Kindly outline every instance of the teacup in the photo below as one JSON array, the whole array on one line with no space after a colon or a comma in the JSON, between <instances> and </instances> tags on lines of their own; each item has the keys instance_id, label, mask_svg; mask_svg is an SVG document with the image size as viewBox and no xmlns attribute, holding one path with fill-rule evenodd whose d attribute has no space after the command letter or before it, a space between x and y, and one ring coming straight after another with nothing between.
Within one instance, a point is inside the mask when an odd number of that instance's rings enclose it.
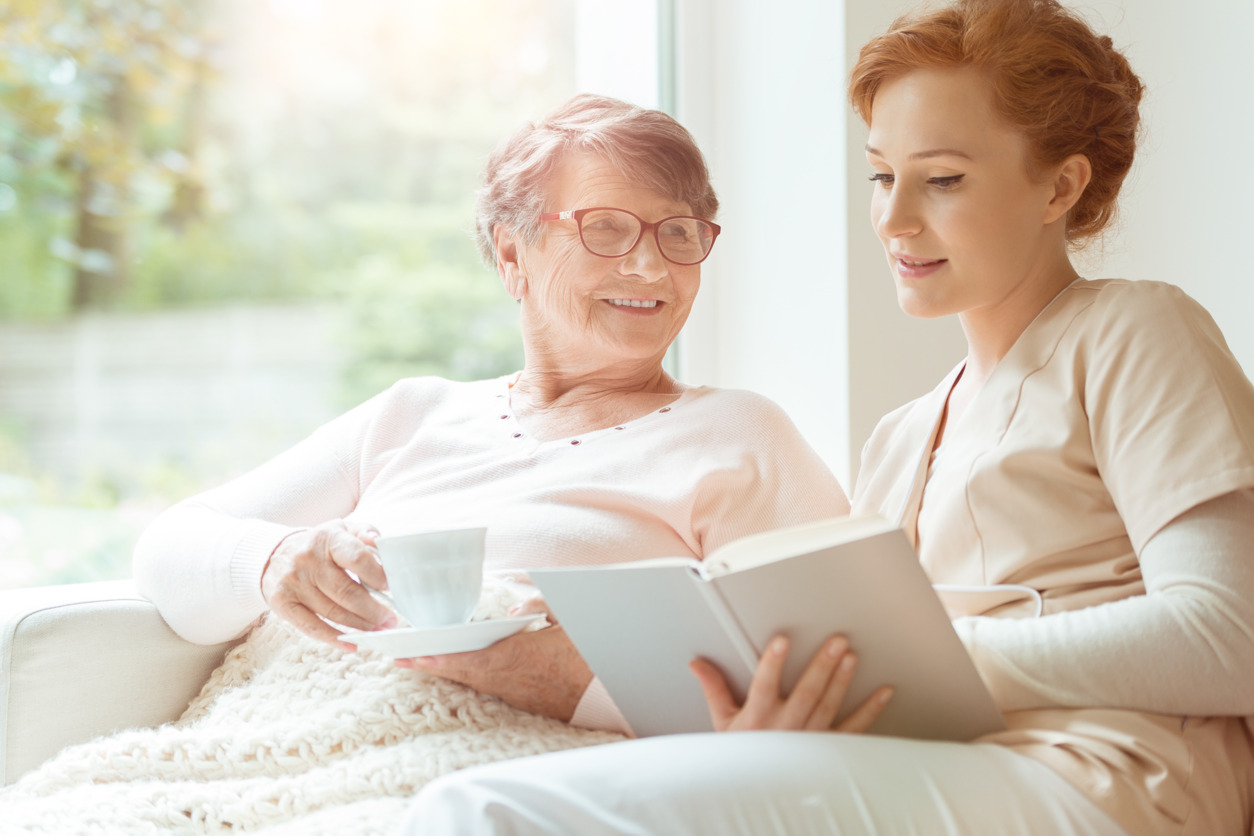
<instances>
[{"instance_id":1,"label":"teacup","mask_svg":"<svg viewBox=\"0 0 1254 836\"><path fill-rule=\"evenodd\" d=\"M477 527L377 537L376 546L388 583L391 600L395 608L413 627L426 628L456 625L468 622L475 610L481 593L487 528Z\"/></svg>"}]
</instances>

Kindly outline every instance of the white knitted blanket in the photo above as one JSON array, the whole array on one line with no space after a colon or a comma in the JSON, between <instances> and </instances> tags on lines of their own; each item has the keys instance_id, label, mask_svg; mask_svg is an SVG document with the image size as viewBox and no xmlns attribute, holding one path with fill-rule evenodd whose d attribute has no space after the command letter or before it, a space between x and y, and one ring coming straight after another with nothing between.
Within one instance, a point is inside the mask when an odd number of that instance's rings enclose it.
<instances>
[{"instance_id":1,"label":"white knitted blanket","mask_svg":"<svg viewBox=\"0 0 1254 836\"><path fill-rule=\"evenodd\" d=\"M187 834L258 832L268 836L385 834L398 822L415 792L434 777L470 765L621 739L621 735L586 730L518 710L459 685L415 671L396 668L389 659L369 652L347 653L303 636L276 618L266 618L233 649L180 720L154 729L131 730L69 748L0 794L0 832L75 834ZM503 610L504 601L487 602L487 611Z\"/></svg>"}]
</instances>

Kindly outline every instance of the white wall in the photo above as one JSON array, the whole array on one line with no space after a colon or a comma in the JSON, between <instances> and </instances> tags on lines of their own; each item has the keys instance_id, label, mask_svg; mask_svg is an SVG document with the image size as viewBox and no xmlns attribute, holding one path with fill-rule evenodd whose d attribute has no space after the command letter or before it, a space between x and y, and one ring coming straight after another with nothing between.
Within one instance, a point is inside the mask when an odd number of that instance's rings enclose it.
<instances>
[{"instance_id":1,"label":"white wall","mask_svg":"<svg viewBox=\"0 0 1254 836\"><path fill-rule=\"evenodd\" d=\"M657 0L634 0L630 3L623 3L618 0L576 0L575 8L576 18L576 86L581 91L591 91L619 98L646 107L659 107L659 41Z\"/></svg>"},{"instance_id":2,"label":"white wall","mask_svg":"<svg viewBox=\"0 0 1254 836\"><path fill-rule=\"evenodd\" d=\"M840 98L847 114L842 152L851 187L846 195L851 223L846 264L849 274L850 363L848 380L850 407L848 444L850 465L847 484L851 490L862 445L882 415L931 389L965 354L965 343L956 319L922 320L905 316L897 305L893 283L882 248L869 222L869 203L872 185L867 179L870 170L863 151L868 133L864 124L850 112L843 86ZM846 28L842 61L844 81L862 44L885 28L895 17L915 4L898 0L846 0Z\"/></svg>"},{"instance_id":3,"label":"white wall","mask_svg":"<svg viewBox=\"0 0 1254 836\"><path fill-rule=\"evenodd\" d=\"M880 415L928 389L964 355L957 323L910 320L897 309L886 265L867 218L865 129L847 110L844 80L860 45L913 3L883 0L778 0L768 6L755 0L677 0L677 113L706 149L723 204L724 235L707 265L703 289L681 346L680 367L685 380L760 390L782 404L841 478L851 485L861 446ZM1254 26L1254 4L1246 0L1193 0L1186 13L1170 0L1093 0L1071 3L1125 50L1150 89L1143 106L1147 134L1124 195L1121 226L1081 268L1086 275L1168 280L1180 284L1212 311L1248 374L1254 370L1254 271L1241 269L1254 227L1254 92L1254 52L1244 43Z\"/></svg>"},{"instance_id":4,"label":"white wall","mask_svg":"<svg viewBox=\"0 0 1254 836\"><path fill-rule=\"evenodd\" d=\"M1211 311L1248 375L1254 375L1254 271L1248 267L1254 252L1254 57L1248 38L1254 31L1254 3L1249 0L1193 0L1185 6L1174 0L1126 0L1077 6L1091 10L1090 19L1106 31L1126 54L1148 88L1141 108L1146 127L1142 146L1121 203L1123 212L1117 234L1108 241L1098 274L1177 283Z\"/></svg>"},{"instance_id":5,"label":"white wall","mask_svg":"<svg viewBox=\"0 0 1254 836\"><path fill-rule=\"evenodd\" d=\"M719 220L725 230L703 270L703 286L680 349L680 375L687 381L755 389L782 403L815 446L838 471L847 466L847 362L848 330L844 259L846 230L844 165L840 164L844 115L839 92L843 84L841 12L838 3L785 0L768 4L755 0L680 0L677 5L677 112L707 154L722 204Z\"/></svg>"}]
</instances>

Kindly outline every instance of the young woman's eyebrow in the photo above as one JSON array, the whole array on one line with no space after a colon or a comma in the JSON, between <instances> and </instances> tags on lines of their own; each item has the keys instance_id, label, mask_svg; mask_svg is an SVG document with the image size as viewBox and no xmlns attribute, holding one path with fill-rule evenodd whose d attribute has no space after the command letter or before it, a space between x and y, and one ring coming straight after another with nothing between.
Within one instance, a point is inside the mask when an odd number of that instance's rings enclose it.
<instances>
[{"instance_id":1,"label":"young woman's eyebrow","mask_svg":"<svg viewBox=\"0 0 1254 836\"><path fill-rule=\"evenodd\" d=\"M911 161L943 156L952 156L974 161L973 158L968 154L960 150L940 148L916 152L908 156ZM881 152L869 145L865 145L865 150L867 154L879 157L884 156Z\"/></svg>"}]
</instances>

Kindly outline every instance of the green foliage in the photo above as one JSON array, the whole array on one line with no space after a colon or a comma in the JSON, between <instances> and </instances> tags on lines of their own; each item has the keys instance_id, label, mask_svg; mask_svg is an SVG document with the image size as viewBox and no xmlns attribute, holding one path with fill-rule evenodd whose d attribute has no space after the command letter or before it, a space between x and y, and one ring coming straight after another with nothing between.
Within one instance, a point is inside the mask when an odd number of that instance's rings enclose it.
<instances>
[{"instance_id":1,"label":"green foliage","mask_svg":"<svg viewBox=\"0 0 1254 836\"><path fill-rule=\"evenodd\" d=\"M505 294L497 279L482 267L469 269L438 262L406 267L387 255L364 258L348 278L344 298L351 311L349 332L340 337L352 357L344 378L344 401L347 406L365 400L405 376L436 375L465 380L497 376L522 367L522 356L516 303Z\"/></svg>"},{"instance_id":2,"label":"green foliage","mask_svg":"<svg viewBox=\"0 0 1254 836\"><path fill-rule=\"evenodd\" d=\"M91 166L103 181L122 187L136 171L157 164L168 144L145 142L178 117L177 109L203 67L208 50L203 3L193 0L2 0L0 8L0 79L8 108L9 154L23 164L39 167L48 164L75 170Z\"/></svg>"},{"instance_id":3,"label":"green foliage","mask_svg":"<svg viewBox=\"0 0 1254 836\"><path fill-rule=\"evenodd\" d=\"M494 271L479 263L469 233L461 223L470 213L468 194L452 207L362 203L341 205L328 214L342 239L361 243L352 265L325 277L322 283L347 312L347 330L334 338L346 351L347 360L342 386L344 406L353 406L404 377L434 374L464 381L497 376L522 367L517 305L504 291Z\"/></svg>"},{"instance_id":4,"label":"green foliage","mask_svg":"<svg viewBox=\"0 0 1254 836\"><path fill-rule=\"evenodd\" d=\"M486 153L505 133L573 92L573 0L370 0L349 4L264 4L239 0L0 0L0 240L6 280L0 292L0 318L46 318L68 314L82 304L125 311L248 300L302 299L323 295L325 273L348 272L375 248L410 248L399 228L417 212L439 213L462 228L470 223L470 198ZM433 256L456 261L471 244L440 229L440 239L413 243ZM371 217L373 225L339 223L345 212ZM413 238L441 225L424 225L407 233Z\"/></svg>"},{"instance_id":5,"label":"green foliage","mask_svg":"<svg viewBox=\"0 0 1254 836\"><path fill-rule=\"evenodd\" d=\"M205 305L229 301L268 301L311 297L320 293L319 272L327 262L327 243L310 224L289 223L273 216L251 217L242 215L216 216L181 231L157 224L143 230L142 255L136 260L132 284L125 298L126 307L133 310Z\"/></svg>"},{"instance_id":6,"label":"green foliage","mask_svg":"<svg viewBox=\"0 0 1254 836\"><path fill-rule=\"evenodd\" d=\"M74 307L115 305L129 282L130 228L141 212L138 190L145 182L176 184L185 176L168 162L190 135L180 108L209 72L206 62L209 46L201 2L191 0L0 0L0 169L14 169L33 177L56 176L69 201L59 206L35 205L26 211L68 216L74 230L67 238L53 239L55 255L73 267L74 290L68 302Z\"/></svg>"},{"instance_id":7,"label":"green foliage","mask_svg":"<svg viewBox=\"0 0 1254 836\"><path fill-rule=\"evenodd\" d=\"M468 232L479 171L490 149L511 130L574 93L574 0L370 0L278 4L251 0L0 0L0 320L55 320L95 307L123 312L254 302L335 300L351 323L335 338L344 352L343 406L358 403L402 377L431 373L466 380L502 374L522 366L517 310L492 271L479 263ZM120 451L106 468L80 473L77 484L59 485L44 462L33 461L0 414L0 586L9 585L4 567L27 566L27 583L124 576L143 515L126 509L159 507L223 477L213 451L191 450L181 462L138 461Z\"/></svg>"},{"instance_id":8,"label":"green foliage","mask_svg":"<svg viewBox=\"0 0 1254 836\"><path fill-rule=\"evenodd\" d=\"M0 215L0 296L0 314L30 320L46 320L61 316L70 304L72 274L66 264L55 259L49 250L48 242L56 238L57 219L46 215Z\"/></svg>"},{"instance_id":9,"label":"green foliage","mask_svg":"<svg viewBox=\"0 0 1254 836\"><path fill-rule=\"evenodd\" d=\"M59 317L68 309L71 296L73 275L68 263L54 256L53 249L72 232L72 216L65 211L68 203L64 180L51 170L23 171L16 163L0 154L0 299L0 316L33 320L46 320Z\"/></svg>"}]
</instances>

